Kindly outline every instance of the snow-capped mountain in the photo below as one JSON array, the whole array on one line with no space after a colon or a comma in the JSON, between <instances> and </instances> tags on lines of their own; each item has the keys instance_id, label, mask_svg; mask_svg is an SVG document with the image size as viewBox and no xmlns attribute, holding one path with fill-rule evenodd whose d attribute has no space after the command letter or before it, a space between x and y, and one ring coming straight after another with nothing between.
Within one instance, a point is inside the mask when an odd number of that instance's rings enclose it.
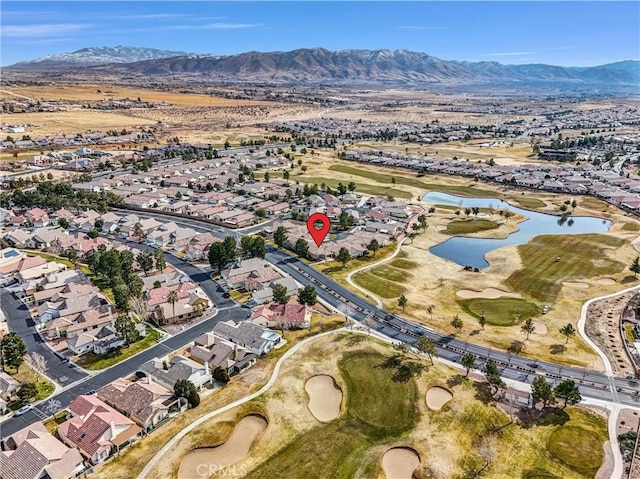
<instances>
[{"instance_id":1,"label":"snow-capped mountain","mask_svg":"<svg viewBox=\"0 0 640 479\"><path fill-rule=\"evenodd\" d=\"M178 51L160 50L151 48L127 46L120 45L115 47L87 47L76 51L57 54L43 57L34 60L17 63L15 66L28 68L31 66L39 68L43 66L68 66L81 65L86 66L113 63L129 63L138 61L159 59L171 57L188 55L188 52Z\"/></svg>"}]
</instances>

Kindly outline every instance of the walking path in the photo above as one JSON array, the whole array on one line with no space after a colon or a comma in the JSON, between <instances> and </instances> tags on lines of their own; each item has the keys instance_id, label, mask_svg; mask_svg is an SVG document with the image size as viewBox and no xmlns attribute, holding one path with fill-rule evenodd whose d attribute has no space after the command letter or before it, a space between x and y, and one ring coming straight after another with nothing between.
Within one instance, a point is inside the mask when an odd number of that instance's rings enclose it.
<instances>
[{"instance_id":1,"label":"walking path","mask_svg":"<svg viewBox=\"0 0 640 479\"><path fill-rule=\"evenodd\" d=\"M374 263L364 266L352 271L346 276L346 280L348 284L355 288L359 291L363 293L365 297L369 297L374 300L378 308L383 308L383 303L379 298L369 291L352 281L352 276L357 273L373 267L378 266L395 258L399 253L404 242L406 238L403 238L398 244L393 254Z\"/></svg>"},{"instance_id":2,"label":"walking path","mask_svg":"<svg viewBox=\"0 0 640 479\"><path fill-rule=\"evenodd\" d=\"M329 335L349 331L349 328L340 328L310 337L296 344L277 361L270 379L261 389L252 394L202 416L184 428L178 433L162 448L155 454L140 473L137 479L145 479L157 464L182 438L204 422L258 397L265 393L275 384L282 366L285 361L308 343ZM617 439L617 425L618 415L622 406L618 405L613 405L607 402L594 399L586 399L581 403L602 407L610 412L608 419L608 425L609 439L614 461L614 469L611 475L612 478L622 478L624 466ZM400 343L374 330L367 328L363 330L351 329L353 333L370 335L390 344ZM510 387L523 391L531 392L531 384L504 378L505 383ZM455 362L439 358L434 359L456 369L465 370L463 366ZM630 406L625 406L625 408L640 410ZM481 374L483 372L472 370Z\"/></svg>"},{"instance_id":3,"label":"walking path","mask_svg":"<svg viewBox=\"0 0 640 479\"><path fill-rule=\"evenodd\" d=\"M629 288L606 295L590 299L585 302L581 310L581 314L577 324L579 333L583 340L593 348L603 361L607 375L613 378L614 374L610 361L603 351L590 339L586 333L586 318L588 309L591 304L597 301L610 298L624 294L628 292L640 289L640 286L634 286Z\"/></svg>"}]
</instances>

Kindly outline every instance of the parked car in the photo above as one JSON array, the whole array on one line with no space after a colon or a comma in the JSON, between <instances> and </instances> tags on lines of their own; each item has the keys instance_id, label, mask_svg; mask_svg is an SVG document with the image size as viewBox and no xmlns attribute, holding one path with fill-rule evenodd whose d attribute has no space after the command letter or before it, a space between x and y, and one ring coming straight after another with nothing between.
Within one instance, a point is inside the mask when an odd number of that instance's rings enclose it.
<instances>
[{"instance_id":1,"label":"parked car","mask_svg":"<svg viewBox=\"0 0 640 479\"><path fill-rule=\"evenodd\" d=\"M64 363L69 362L69 358L58 352L54 352L54 355L58 358Z\"/></svg>"},{"instance_id":2,"label":"parked car","mask_svg":"<svg viewBox=\"0 0 640 479\"><path fill-rule=\"evenodd\" d=\"M85 395L92 395L96 393L97 392L93 389L90 390L86 392L85 391Z\"/></svg>"},{"instance_id":3,"label":"parked car","mask_svg":"<svg viewBox=\"0 0 640 479\"><path fill-rule=\"evenodd\" d=\"M33 405L25 405L15 411L14 417L17 417L22 415L33 409Z\"/></svg>"}]
</instances>

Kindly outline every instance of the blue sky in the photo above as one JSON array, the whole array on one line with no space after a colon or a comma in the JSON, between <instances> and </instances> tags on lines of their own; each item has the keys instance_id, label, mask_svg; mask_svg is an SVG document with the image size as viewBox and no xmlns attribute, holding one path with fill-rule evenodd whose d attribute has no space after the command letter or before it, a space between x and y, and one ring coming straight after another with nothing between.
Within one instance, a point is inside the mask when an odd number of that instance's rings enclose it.
<instances>
[{"instance_id":1,"label":"blue sky","mask_svg":"<svg viewBox=\"0 0 640 479\"><path fill-rule=\"evenodd\" d=\"M8 65L20 61L91 46L113 46L121 44L201 53L232 54L255 50L260 51L289 50L305 47L323 47L331 50L348 49L405 49L424 52L446 60L497 61L504 63L544 63L560 65L589 66L629 59L640 60L640 2L505 2L226 2L110 1L60 2L1 1L1 65Z\"/></svg>"}]
</instances>

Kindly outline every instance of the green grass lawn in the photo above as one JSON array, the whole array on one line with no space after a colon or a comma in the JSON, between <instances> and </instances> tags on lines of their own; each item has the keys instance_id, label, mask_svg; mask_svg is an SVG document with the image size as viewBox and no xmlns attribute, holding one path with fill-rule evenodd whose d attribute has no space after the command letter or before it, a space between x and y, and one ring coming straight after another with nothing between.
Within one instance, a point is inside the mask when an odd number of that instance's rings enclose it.
<instances>
[{"instance_id":1,"label":"green grass lawn","mask_svg":"<svg viewBox=\"0 0 640 479\"><path fill-rule=\"evenodd\" d=\"M365 351L345 356L339 365L347 386L347 410L344 416L332 423L319 426L297 437L286 446L246 476L247 478L312 479L351 479L361 465L365 451L379 441L399 436L413 428L418 416L416 405L417 389L414 379L404 382L393 381L394 369L381 367L388 358L378 353Z\"/></svg>"},{"instance_id":2,"label":"green grass lawn","mask_svg":"<svg viewBox=\"0 0 640 479\"><path fill-rule=\"evenodd\" d=\"M19 367L18 372L8 366L5 366L5 371L22 384L31 383L35 383L37 390L37 394L33 401L38 401L47 398L54 392L55 388L54 384L46 378L42 376L38 376L30 366L23 362ZM16 410L24 404L19 401L15 401L7 405L10 410Z\"/></svg>"},{"instance_id":3,"label":"green grass lawn","mask_svg":"<svg viewBox=\"0 0 640 479\"><path fill-rule=\"evenodd\" d=\"M231 292L230 290L230 295L234 300L240 304L242 304L246 302L250 299L251 299L252 293L250 292L241 292L236 290L232 290Z\"/></svg>"},{"instance_id":4,"label":"green grass lawn","mask_svg":"<svg viewBox=\"0 0 640 479\"><path fill-rule=\"evenodd\" d=\"M521 196L514 199L523 207L533 209L544 208L546 205L546 203L540 199L527 197L525 196Z\"/></svg>"},{"instance_id":5,"label":"green grass lawn","mask_svg":"<svg viewBox=\"0 0 640 479\"><path fill-rule=\"evenodd\" d=\"M479 232L498 228L500 226L495 222L490 220L473 218L466 219L454 220L449 223L446 229L442 231L444 234L455 235L461 235Z\"/></svg>"},{"instance_id":6,"label":"green grass lawn","mask_svg":"<svg viewBox=\"0 0 640 479\"><path fill-rule=\"evenodd\" d=\"M508 287L538 300L546 302L553 302L560 291L563 281L581 278L598 276L617 273L624 269L625 265L610 258L605 252L618 248L625 244L624 240L607 235L597 234L586 234L582 235L544 235L533 238L528 244L517 247L522 260L523 268L509 276L505 282ZM556 257L561 257L560 261L556 263Z\"/></svg>"},{"instance_id":7,"label":"green grass lawn","mask_svg":"<svg viewBox=\"0 0 640 479\"><path fill-rule=\"evenodd\" d=\"M552 456L571 469L588 477L594 477L602 464L604 457L603 443L608 439L605 419L574 408L570 410L570 422L552 431L547 440L546 448Z\"/></svg>"},{"instance_id":8,"label":"green grass lawn","mask_svg":"<svg viewBox=\"0 0 640 479\"><path fill-rule=\"evenodd\" d=\"M416 267L417 267L417 263L414 262L410 260L400 258L396 258L387 264L395 268L402 269L412 269Z\"/></svg>"},{"instance_id":9,"label":"green grass lawn","mask_svg":"<svg viewBox=\"0 0 640 479\"><path fill-rule=\"evenodd\" d=\"M366 178L375 180L381 183L388 183L392 184L392 178L395 178L396 185L404 185L418 188L429 191L438 191L456 195L472 197L496 197L495 193L485 190L469 186L459 186L443 184L429 183L416 178L409 178L402 176L394 176L386 172L375 171L372 167L355 167L344 165L330 165L329 170Z\"/></svg>"},{"instance_id":10,"label":"green grass lawn","mask_svg":"<svg viewBox=\"0 0 640 479\"><path fill-rule=\"evenodd\" d=\"M529 318L533 318L540 315L541 309L536 305L523 299L513 298L501 298L493 299L473 298L475 299L458 300L458 302L466 312L477 318L481 317L483 310L488 324L499 326L510 326L523 321Z\"/></svg>"},{"instance_id":11,"label":"green grass lawn","mask_svg":"<svg viewBox=\"0 0 640 479\"><path fill-rule=\"evenodd\" d=\"M363 271L365 272L358 273L353 276L353 281L360 286L366 289L376 295L386 299L397 298L406 292L406 290L402 285L389 281L382 277L375 274L371 271Z\"/></svg>"},{"instance_id":12,"label":"green grass lawn","mask_svg":"<svg viewBox=\"0 0 640 479\"><path fill-rule=\"evenodd\" d=\"M372 273L387 280L397 282L401 282L409 280L412 278L412 275L408 273L401 269L396 268L390 265L385 264L378 266L371 269Z\"/></svg>"},{"instance_id":13,"label":"green grass lawn","mask_svg":"<svg viewBox=\"0 0 640 479\"><path fill-rule=\"evenodd\" d=\"M357 186L356 193L360 193L374 195L386 196L390 195L395 198L409 199L413 196L409 193L395 188L378 185L359 183L358 181ZM309 184L319 184L324 183L332 188L337 188L338 183L342 182L344 184L348 183L348 181L324 177L314 177L305 175L295 176L302 182Z\"/></svg>"},{"instance_id":14,"label":"green grass lawn","mask_svg":"<svg viewBox=\"0 0 640 479\"><path fill-rule=\"evenodd\" d=\"M69 412L66 410L57 413L48 420L43 422L44 425L51 434L55 436L56 435L57 427L61 424L66 421L66 417Z\"/></svg>"},{"instance_id":15,"label":"green grass lawn","mask_svg":"<svg viewBox=\"0 0 640 479\"><path fill-rule=\"evenodd\" d=\"M312 263L311 266L320 271L331 276L335 280L343 280L350 272L373 263L380 261L393 253L397 247L395 242L378 250L374 256L371 252L368 255L351 259L344 267L341 262L333 260L315 264Z\"/></svg>"},{"instance_id":16,"label":"green grass lawn","mask_svg":"<svg viewBox=\"0 0 640 479\"><path fill-rule=\"evenodd\" d=\"M89 370L98 370L108 368L154 345L160 336L159 332L151 328L147 328L147 336L127 347L122 348L106 355L98 355L91 353L83 354L77 364L80 366Z\"/></svg>"}]
</instances>

